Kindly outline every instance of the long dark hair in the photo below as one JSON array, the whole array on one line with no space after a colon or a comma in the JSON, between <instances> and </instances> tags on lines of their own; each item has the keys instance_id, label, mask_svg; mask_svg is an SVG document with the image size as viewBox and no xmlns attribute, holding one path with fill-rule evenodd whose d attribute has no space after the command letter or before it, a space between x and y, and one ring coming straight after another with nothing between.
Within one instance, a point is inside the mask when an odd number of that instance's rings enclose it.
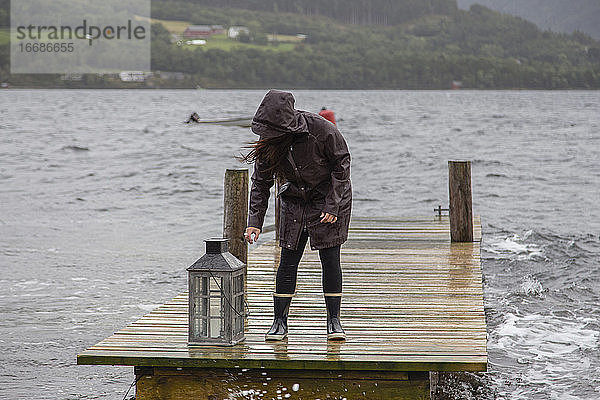
<instances>
[{"instance_id":1,"label":"long dark hair","mask_svg":"<svg viewBox=\"0 0 600 400\"><path fill-rule=\"evenodd\" d=\"M281 165L288 152L288 148L291 146L295 139L293 134L284 134L279 136L268 138L262 138L244 147L247 149L251 149L249 153L245 155L242 154L239 158L241 161L251 164L257 161L261 163L265 167L265 171L281 177L283 173Z\"/></svg>"}]
</instances>

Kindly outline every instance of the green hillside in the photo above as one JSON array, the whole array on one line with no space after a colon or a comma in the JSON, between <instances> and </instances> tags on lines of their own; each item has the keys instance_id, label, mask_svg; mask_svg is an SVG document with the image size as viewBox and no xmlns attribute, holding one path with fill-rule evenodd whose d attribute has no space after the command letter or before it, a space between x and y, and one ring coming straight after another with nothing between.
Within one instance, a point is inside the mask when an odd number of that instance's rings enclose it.
<instances>
[{"instance_id":1,"label":"green hillside","mask_svg":"<svg viewBox=\"0 0 600 400\"><path fill-rule=\"evenodd\" d=\"M450 9L447 13L425 14L417 18L390 26L376 25L344 24L336 19L301 13L288 13L202 7L197 6L198 0L188 2L178 1L163 1L152 6L155 18L175 19L184 17L195 23L249 26L258 39L268 33L295 35L300 32L308 37L289 51L277 51L273 44L263 43L262 47L246 48L237 45L234 51L223 52L218 49L197 50L190 58L181 63L181 49L171 46L162 26L157 26L153 64L156 69L166 70L177 69L197 76L198 83L204 87L267 87L272 86L306 88L391 88L429 89L450 87L452 81L463 81L463 87L478 88L600 88L599 43L584 35L566 35L540 31L535 25L524 20L495 12L480 6L473 6L469 12Z\"/></svg>"},{"instance_id":2,"label":"green hillside","mask_svg":"<svg viewBox=\"0 0 600 400\"><path fill-rule=\"evenodd\" d=\"M572 32L578 30L586 33L597 39L600 39L600 2L597 0L523 0L516 1L512 0L457 0L460 7L468 9L473 4L477 3L501 12L522 17L536 23L541 29L547 29L558 32Z\"/></svg>"},{"instance_id":3,"label":"green hillside","mask_svg":"<svg viewBox=\"0 0 600 400\"><path fill-rule=\"evenodd\" d=\"M367 3L361 0L324 2L319 0L275 1L255 0L165 0L153 2L152 66L155 71L183 72L186 78L176 82L156 79L149 84L155 87L256 88L278 87L301 88L370 89L447 89L455 81L461 81L464 88L533 88L537 89L600 88L600 43L581 33L569 35L541 31L532 23L476 5L466 11L458 9L454 0L375 0ZM234 26L247 26L251 33L234 40L223 34L210 37L204 46L187 45L181 36L184 29L190 24ZM8 47L0 44L0 80L19 86L66 86L57 76L9 76L8 71ZM76 85L99 87L130 86L91 75ZM289 12L294 4L297 12ZM240 5L245 8L226 8ZM210 7L219 3L222 7Z\"/></svg>"},{"instance_id":4,"label":"green hillside","mask_svg":"<svg viewBox=\"0 0 600 400\"><path fill-rule=\"evenodd\" d=\"M297 14L311 17L318 16L326 17L345 24L394 25L427 15L438 14L450 15L457 11L457 4L455 0L326 0L195 0L186 0L189 5L187 12L205 8L240 9L278 14L283 13ZM161 8L163 2L154 2L152 7ZM179 14L180 18L190 14Z\"/></svg>"}]
</instances>

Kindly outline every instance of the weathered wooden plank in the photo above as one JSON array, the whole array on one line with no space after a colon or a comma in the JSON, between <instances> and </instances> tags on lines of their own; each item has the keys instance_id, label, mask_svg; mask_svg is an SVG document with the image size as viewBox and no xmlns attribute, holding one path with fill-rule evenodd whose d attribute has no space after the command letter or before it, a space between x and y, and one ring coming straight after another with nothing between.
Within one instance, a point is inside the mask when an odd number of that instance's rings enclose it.
<instances>
[{"instance_id":1,"label":"weathered wooden plank","mask_svg":"<svg viewBox=\"0 0 600 400\"><path fill-rule=\"evenodd\" d=\"M384 371L482 371L486 369L487 363L487 356L458 355L446 356L440 355L436 356L404 355L401 360L396 356L390 356L380 355L369 361L362 360L358 357L350 357L342 361L333 349L326 357L319 354L309 354L285 356L271 352L256 356L242 352L234 356L209 354L199 351L192 356L175 352L151 352L147 354L136 352L98 352L86 351L78 356L78 364L153 366L160 367L241 368L290 369L313 370L338 370L342 371L361 370Z\"/></svg>"},{"instance_id":2,"label":"weathered wooden plank","mask_svg":"<svg viewBox=\"0 0 600 400\"><path fill-rule=\"evenodd\" d=\"M372 360L377 361L381 355L385 354L386 357L392 357L398 360L402 360L409 356L416 355L424 357L429 356L433 357L442 356L446 357L457 356L485 356L486 352L486 348L478 348L470 349L470 346L461 347L457 345L452 347L431 348L425 344L422 346L416 346L412 348L403 348L402 351L392 352L383 349L378 352L367 353L361 352L359 348L353 349L348 349L342 352L337 352L336 355L340 360ZM279 351L271 347L266 346L256 347L252 349L252 356L242 358L243 360L272 354L290 357L302 357L305 355L312 355L324 357L328 354L327 349L320 346L311 346L307 348L306 345L298 346L294 346L288 345L286 349ZM138 352L142 355L165 352L177 353L183 356L196 356L188 348L166 347L149 347L107 346L103 346L90 347L89 351L112 352ZM211 358L216 357L223 357L231 353L235 355L232 357L239 357L239 355L226 350L222 351L211 351L203 348L202 352L203 356Z\"/></svg>"},{"instance_id":3,"label":"weathered wooden plank","mask_svg":"<svg viewBox=\"0 0 600 400\"><path fill-rule=\"evenodd\" d=\"M383 329L396 331L405 327L410 330L415 330L419 328L426 331L427 326L435 323L447 325L440 331L453 331L459 329L483 329L484 325L473 321L445 321L425 320L416 322L407 321L403 324L383 324L379 330ZM165 330L174 331L179 330L184 331L188 328L184 325L162 324L139 324L119 331L119 333L124 333L140 331L161 330ZM293 320L294 325L290 325L290 330L296 332L307 332L310 330L320 330L325 328L325 318L321 321L303 321ZM359 333L363 330L366 336L372 332L377 332L377 328L372 328L372 324L361 322L358 323L350 321L345 325L349 331ZM271 326L271 321L264 320L249 327L248 332L255 330L263 330Z\"/></svg>"},{"instance_id":4,"label":"weathered wooden plank","mask_svg":"<svg viewBox=\"0 0 600 400\"><path fill-rule=\"evenodd\" d=\"M325 360L327 355L331 355L333 350L329 347L321 346L306 348L307 344L267 346L252 348L252 351L238 352L225 348L221 350L201 349L201 351L183 348L168 348L156 342L155 346L146 347L136 346L107 346L103 345L88 349L89 355L100 356L111 356L123 352L129 352L131 356L144 357L153 357L153 353L159 353L170 352L185 356L208 359L213 358L236 358L240 360L240 366L247 367L244 360L252 360L265 358L269 359L274 355L278 357L287 356L301 360L304 354L311 360ZM340 360L351 361L362 361L369 362L385 360L403 362L409 362L417 356L425 359L430 356L435 356L436 361L439 361L439 357L445 357L444 360L450 360L454 357L463 361L476 362L486 355L486 347L478 347L471 349L469 344L450 346L443 348L429 348L427 343L422 343L422 346L407 347L394 352L383 348L378 352L363 353L357 348L349 348L342 351L335 349L335 354Z\"/></svg>"},{"instance_id":5,"label":"weathered wooden plank","mask_svg":"<svg viewBox=\"0 0 600 400\"><path fill-rule=\"evenodd\" d=\"M413 332L407 332L403 335L398 334L394 335L378 336L373 332L363 335L361 331L355 330L349 330L350 334L349 339L340 345L344 348L351 348L364 343L379 343L385 346L391 345L395 347L394 343L401 343L409 345L413 343L428 342L432 340L436 340L441 336L423 336L415 337ZM323 344L328 342L321 333L325 331L324 326L322 329L313 331L301 330L303 331L293 330L294 335L287 338L286 344L296 344L300 343L305 344L312 343ZM260 346L264 345L264 331L257 330L253 330L246 333L246 343L255 346ZM120 334L119 336L112 336L99 343L109 342L118 343L135 343L138 339L138 337ZM460 337L456 335L452 335L448 332L443 332L444 336L448 337L448 342L480 341L482 335L475 335L471 337ZM361 349L365 351L369 351L372 349ZM146 337L152 339L151 335ZM187 348L187 342L185 347Z\"/></svg>"},{"instance_id":6,"label":"weathered wooden plank","mask_svg":"<svg viewBox=\"0 0 600 400\"><path fill-rule=\"evenodd\" d=\"M148 334L136 334L134 338L131 334L118 333L105 339L99 343L110 342L156 342L158 343L163 342L182 343L187 345L187 339L184 334L176 337L158 334L154 335ZM409 338L414 340L415 336L415 331L406 330L402 332L398 332L393 335L378 335L374 332L353 336L351 344L378 342L389 343L397 338L400 339L405 339ZM476 332L472 333L467 331L459 334L455 332L446 331L444 332L429 332L425 335L419 336L417 340L438 340L441 338L446 338L460 340L480 339L485 338L485 331ZM311 342L314 340L310 332L300 333L295 332L295 336L287 338L288 343L300 343ZM252 335L262 341L264 330L254 329L247 332L247 342L252 341Z\"/></svg>"},{"instance_id":7,"label":"weathered wooden plank","mask_svg":"<svg viewBox=\"0 0 600 400\"><path fill-rule=\"evenodd\" d=\"M168 366L173 365L173 360L159 360L163 358L180 359L177 366L196 367L213 366L217 368L238 366L244 368L256 368L256 361L265 361L286 359L289 363L282 366L271 365L270 368L295 369L329 369L334 370L340 366L332 361L345 363L348 370L359 369L365 369L376 370L381 367L381 363L399 364L394 366L390 365L380 370L401 371L415 371L426 370L416 365L411 367L410 363L420 363L453 364L464 363L477 364L479 369L475 369L481 372L481 364L485 362L487 357L485 354L473 354L469 352L448 354L444 353L434 354L371 354L367 360L363 354L355 354L341 355L337 349L331 350L326 353L318 352L304 352L294 353L277 351L278 345L274 345L271 349L261 352L243 353L245 352L213 351L202 349L191 349L185 352L164 350L160 351L128 351L120 349L110 350L88 350L80 354L82 358L88 358L87 364L93 364L93 358L97 358L96 364L113 364L108 360L120 357L128 357L126 363L113 365L131 365ZM458 370L459 365L447 365L445 370ZM317 367L329 362L329 367ZM347 364L359 364L353 366Z\"/></svg>"},{"instance_id":8,"label":"weathered wooden plank","mask_svg":"<svg viewBox=\"0 0 600 400\"><path fill-rule=\"evenodd\" d=\"M426 353L442 349L447 349L451 351L462 346L472 347L474 349L486 349L481 344L480 338L467 339L463 338L449 338L443 342L439 342L437 338L422 338L416 339L409 337L403 337L387 338L387 340L379 340L382 338L371 338L371 340L356 334L356 336L348 335L349 340L339 347L345 352L374 353L385 352L389 354L399 353L417 348ZM127 341L121 340L103 341L89 348L94 349L109 346L143 347L150 346L166 346L180 348L187 351L189 346L183 343L138 342L133 337ZM318 351L328 345L325 335L320 335L300 335L294 340L289 340L285 342L288 349L294 348L302 352L301 346L311 346L311 351ZM272 347L264 341L264 334L257 332L248 334L246 338L246 345L258 350ZM363 347L367 342L371 346L367 348ZM423 344L427 344L427 348L421 349ZM230 346L223 351L229 351Z\"/></svg>"},{"instance_id":9,"label":"weathered wooden plank","mask_svg":"<svg viewBox=\"0 0 600 400\"><path fill-rule=\"evenodd\" d=\"M472 349L469 354L481 353L486 351L486 347L481 345L480 339L448 339L441 344L437 339L425 339L415 340L411 338L397 339L382 342L376 340L347 343L343 345L340 354L355 354L364 355L368 353L379 354L385 353L390 355L397 354L412 353L425 354L436 353L451 354L456 352L463 353L467 350ZM186 343L144 342L139 342L133 339L128 341L104 341L89 348L89 350L110 349L147 349L151 348L174 349L189 351L189 347ZM304 341L286 342L286 352L321 352L327 350L327 343L323 340L319 343L315 343L314 337L306 336ZM246 338L247 345L252 346L253 351L258 352L265 349L273 349L269 344L265 344L262 337ZM229 348L225 348L220 352L230 352ZM304 349L307 345L311 349ZM364 350L367 343L368 349Z\"/></svg>"}]
</instances>

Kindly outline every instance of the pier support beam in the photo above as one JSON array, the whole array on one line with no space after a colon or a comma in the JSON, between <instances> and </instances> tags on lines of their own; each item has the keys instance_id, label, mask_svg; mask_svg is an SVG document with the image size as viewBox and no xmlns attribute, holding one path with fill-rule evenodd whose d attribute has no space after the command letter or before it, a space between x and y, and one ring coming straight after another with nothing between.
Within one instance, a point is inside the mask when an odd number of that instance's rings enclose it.
<instances>
[{"instance_id":1,"label":"pier support beam","mask_svg":"<svg viewBox=\"0 0 600 400\"><path fill-rule=\"evenodd\" d=\"M449 211L451 242L473 242L473 236L472 196L471 183L471 165L470 161L448 161L449 175L449 194L450 202Z\"/></svg>"},{"instance_id":2,"label":"pier support beam","mask_svg":"<svg viewBox=\"0 0 600 400\"><path fill-rule=\"evenodd\" d=\"M312 400L319 398L371 399L422 400L429 398L428 372L339 371L249 369L223 369L136 367L136 400L178 400L182 399L219 400L230 398L258 398L262 399L281 398Z\"/></svg>"},{"instance_id":3,"label":"pier support beam","mask_svg":"<svg viewBox=\"0 0 600 400\"><path fill-rule=\"evenodd\" d=\"M429 372L430 394L430 400L439 400L437 395L438 389L439 379L439 375L440 373L436 371L432 371L430 372Z\"/></svg>"},{"instance_id":4,"label":"pier support beam","mask_svg":"<svg viewBox=\"0 0 600 400\"><path fill-rule=\"evenodd\" d=\"M223 237L229 239L229 252L247 265L248 260L247 253L247 244L243 237L246 227L248 216L248 204L249 200L248 187L249 174L248 169L228 169L225 174L224 185L224 210Z\"/></svg>"}]
</instances>

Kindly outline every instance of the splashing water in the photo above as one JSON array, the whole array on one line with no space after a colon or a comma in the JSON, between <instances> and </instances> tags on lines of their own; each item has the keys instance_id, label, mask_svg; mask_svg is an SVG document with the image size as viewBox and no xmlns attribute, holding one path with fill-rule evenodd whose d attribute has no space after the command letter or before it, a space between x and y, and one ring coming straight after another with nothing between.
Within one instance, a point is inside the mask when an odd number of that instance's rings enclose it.
<instances>
[{"instance_id":1,"label":"splashing water","mask_svg":"<svg viewBox=\"0 0 600 400\"><path fill-rule=\"evenodd\" d=\"M487 241L487 247L484 249L489 252L498 255L497 259L508 256L515 256L520 260L526 260L543 256L543 250L539 246L534 243L523 243L531 234L531 230L522 237L516 234L506 238L499 237L493 238Z\"/></svg>"}]
</instances>

